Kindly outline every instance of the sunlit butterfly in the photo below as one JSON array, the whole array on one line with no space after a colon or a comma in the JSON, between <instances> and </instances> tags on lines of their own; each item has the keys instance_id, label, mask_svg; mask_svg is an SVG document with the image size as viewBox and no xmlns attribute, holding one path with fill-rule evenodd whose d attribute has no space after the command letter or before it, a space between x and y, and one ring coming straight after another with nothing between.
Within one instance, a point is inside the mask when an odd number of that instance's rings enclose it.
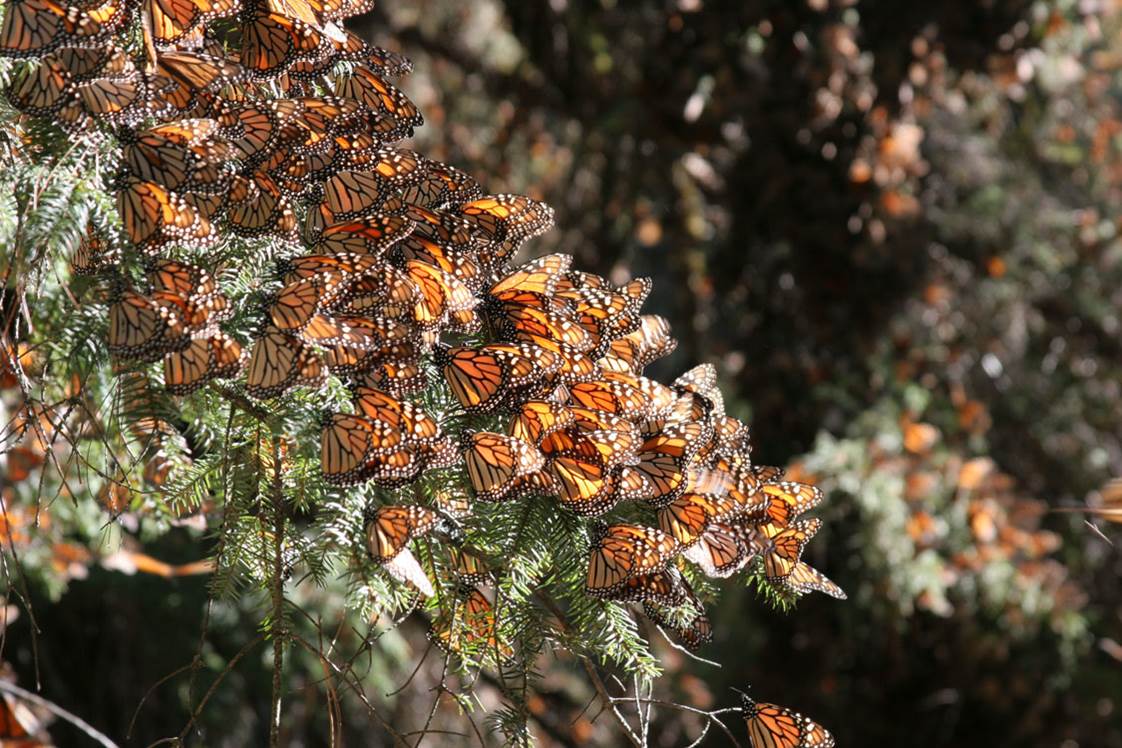
<instances>
[{"instance_id":1,"label":"sunlit butterfly","mask_svg":"<svg viewBox=\"0 0 1122 748\"><path fill-rule=\"evenodd\" d=\"M367 551L373 561L387 569L392 576L400 581L409 583L427 596L432 596L434 592L431 583L407 547L409 542L436 529L442 529L445 521L438 513L420 506L384 506L370 513L366 521L365 530Z\"/></svg>"},{"instance_id":2,"label":"sunlit butterfly","mask_svg":"<svg viewBox=\"0 0 1122 748\"><path fill-rule=\"evenodd\" d=\"M165 387L174 394L183 395L194 391L211 380L232 378L239 375L245 363L247 356L240 343L225 333L220 332L214 335L195 337L184 350L167 353L164 358L164 375Z\"/></svg>"},{"instance_id":3,"label":"sunlit butterfly","mask_svg":"<svg viewBox=\"0 0 1122 748\"><path fill-rule=\"evenodd\" d=\"M833 748L835 740L831 733L812 720L786 707L771 703L755 701L742 692L742 712L745 719L752 748Z\"/></svg>"},{"instance_id":4,"label":"sunlit butterfly","mask_svg":"<svg viewBox=\"0 0 1122 748\"><path fill-rule=\"evenodd\" d=\"M297 386L317 386L326 380L327 371L320 356L298 337L276 327L268 326L255 341L247 368L246 391L252 397L264 399L278 396Z\"/></svg>"},{"instance_id":5,"label":"sunlit butterfly","mask_svg":"<svg viewBox=\"0 0 1122 748\"><path fill-rule=\"evenodd\" d=\"M781 584L788 589L797 594L806 594L813 591L817 591L838 599L847 599L847 595L842 588L820 571L800 560Z\"/></svg>"},{"instance_id":6,"label":"sunlit butterfly","mask_svg":"<svg viewBox=\"0 0 1122 748\"><path fill-rule=\"evenodd\" d=\"M516 498L522 494L543 488L543 478L537 476L545 465L545 456L532 444L506 435L488 432L476 432L470 436L464 456L469 478L477 499L492 501Z\"/></svg>"},{"instance_id":7,"label":"sunlit butterfly","mask_svg":"<svg viewBox=\"0 0 1122 748\"><path fill-rule=\"evenodd\" d=\"M608 525L598 523L593 527L591 550L586 588L591 594L602 595L610 594L632 577L654 573L662 569L678 550L678 543L673 537L653 528L624 523Z\"/></svg>"}]
</instances>

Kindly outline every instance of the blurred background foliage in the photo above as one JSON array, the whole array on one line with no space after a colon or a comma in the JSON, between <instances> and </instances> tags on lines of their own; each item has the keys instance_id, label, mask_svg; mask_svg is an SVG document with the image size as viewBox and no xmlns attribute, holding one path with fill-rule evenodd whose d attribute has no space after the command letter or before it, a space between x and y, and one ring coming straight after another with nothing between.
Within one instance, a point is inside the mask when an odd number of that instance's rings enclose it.
<instances>
[{"instance_id":1,"label":"blurred background foliage","mask_svg":"<svg viewBox=\"0 0 1122 748\"><path fill-rule=\"evenodd\" d=\"M696 361L716 363L732 412L752 422L758 461L784 465L828 490L825 531L810 560L848 589L847 604L809 596L794 615L768 611L750 590L729 590L713 613L716 641L701 654L724 664L719 670L666 649L664 695L704 709L736 703L726 687L752 684L754 695L796 707L829 727L842 745L978 746L1009 745L1122 746L1122 563L1109 524L1098 533L1078 515L1049 513L1049 508L1100 502L1103 485L1122 473L1122 99L1122 1L1094 0L903 3L886 0L476 0L387 0L362 23L372 40L406 53L418 66L404 86L426 115L417 150L487 177L487 187L539 196L557 209L557 229L533 244L533 252L570 251L580 266L609 276L650 275L656 280L648 310L669 316L681 345L655 373L673 376ZM64 672L81 658L91 676L52 679L52 697L113 734L123 734L134 706L156 680L189 662L205 614L211 630L198 667L212 676L255 636L253 607L207 606L205 583L177 566L206 556L200 528L165 525L146 536L114 538L88 496L53 503L49 522L9 511L3 545L17 549L28 578L16 582L36 606L38 668ZM542 662L543 682L531 709L543 745L617 744L608 723L581 709L592 695L572 661ZM234 746L267 719L268 663L257 649L229 677L200 720ZM288 673L295 693L286 720L292 744L319 745L327 727L313 658ZM387 637L367 669L388 694L408 678L425 638L409 628ZM167 687L153 692L137 720L141 737L179 732L188 695ZM6 653L24 684L35 682L29 621L13 621ZM440 679L439 662L429 662L385 705L401 716ZM689 716L668 711L654 733L653 745L684 745L698 730ZM343 600L330 586L298 601L326 621ZM382 739L356 712L345 731L357 745ZM8 452L5 501L20 489L18 456Z\"/></svg>"}]
</instances>

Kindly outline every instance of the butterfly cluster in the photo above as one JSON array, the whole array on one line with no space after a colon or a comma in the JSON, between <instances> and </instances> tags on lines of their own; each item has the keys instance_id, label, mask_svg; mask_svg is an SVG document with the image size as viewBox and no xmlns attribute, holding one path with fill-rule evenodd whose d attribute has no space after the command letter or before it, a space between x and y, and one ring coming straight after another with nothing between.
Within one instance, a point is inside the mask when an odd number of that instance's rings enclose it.
<instances>
[{"instance_id":1,"label":"butterfly cluster","mask_svg":"<svg viewBox=\"0 0 1122 748\"><path fill-rule=\"evenodd\" d=\"M690 564L709 577L729 577L761 559L766 579L796 595L815 590L843 598L839 587L800 560L820 521L800 517L822 500L815 487L782 481L779 470L751 464L748 427L725 413L712 366L698 366L668 385L644 376L646 366L675 349L666 320L640 311L652 287L647 278L620 285L571 267L571 256L556 253L513 267L510 260L524 242L552 226L552 210L527 196L486 193L471 175L397 145L423 121L416 106L390 81L410 70L409 62L344 30L341 20L369 9L369 0L113 0L69 6L51 0L9 0L0 36L0 55L32 59L15 74L6 96L17 109L72 130L106 132L116 139L119 167L111 182L123 230L118 238L93 228L73 259L74 272L108 278L108 350L118 361L162 362L167 390L183 396L215 380L243 377L246 396L264 401L338 377L351 388L351 411L322 413L322 475L331 485L403 487L432 470L459 471L473 498L456 510L394 505L372 509L366 520L368 554L396 578L431 596L433 587L407 545L434 533L449 540L463 599L458 625L436 625L438 643L457 650L460 630L476 641L495 638L487 562L455 543L473 502L510 502L538 496L591 521L587 593L606 600L642 603L647 615L693 647L710 638L710 625L684 571ZM223 328L234 318L234 306L207 270L177 257L228 243L233 238L267 238L297 249L260 271L252 343ZM418 393L443 384L460 410L455 434L418 403ZM145 269L143 289L129 279L132 258ZM600 519L618 507L626 507L630 521Z\"/></svg>"}]
</instances>

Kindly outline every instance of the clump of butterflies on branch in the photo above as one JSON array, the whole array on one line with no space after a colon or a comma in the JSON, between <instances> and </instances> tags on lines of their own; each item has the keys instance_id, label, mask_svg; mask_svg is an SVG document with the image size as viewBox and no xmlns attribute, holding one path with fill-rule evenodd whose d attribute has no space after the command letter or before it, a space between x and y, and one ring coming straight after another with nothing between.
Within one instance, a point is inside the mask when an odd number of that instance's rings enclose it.
<instances>
[{"instance_id":1,"label":"clump of butterflies on branch","mask_svg":"<svg viewBox=\"0 0 1122 748\"><path fill-rule=\"evenodd\" d=\"M15 108L71 131L108 133L116 139L120 165L112 179L122 231L91 230L71 262L75 273L105 278L109 352L117 361L162 365L165 388L180 397L220 379L249 398L266 401L337 378L349 385L354 409L322 415L322 471L330 485L404 487L435 470L459 471L474 499L453 506L389 505L370 507L365 521L370 556L396 579L428 597L434 586L407 546L426 535L455 539L473 504L544 498L587 521L590 548L586 593L604 600L639 603L647 616L691 648L710 639L710 623L683 570L687 564L716 579L750 569L793 596L818 591L843 599L842 589L800 559L821 521L802 516L823 498L814 486L782 480L782 470L751 463L748 426L725 413L713 366L699 365L667 385L642 375L646 366L675 349L665 318L640 312L652 286L646 278L620 285L571 267L571 257L555 253L515 266L510 260L524 242L552 227L550 208L525 196L486 193L471 175L397 145L423 121L416 107L392 81L412 69L407 59L370 45L342 27L343 18L370 10L370 0L116 0L65 6L51 0L9 0L0 34L0 55L28 59L15 70L5 95ZM189 260L233 236L277 239L292 247L252 299L258 318L253 330L226 330L236 308L211 272ZM453 650L459 637L486 641L494 635L491 560L451 543L464 601L462 633L434 637ZM459 410L455 433L418 401L433 386L445 386ZM603 516L626 505L630 522Z\"/></svg>"}]
</instances>

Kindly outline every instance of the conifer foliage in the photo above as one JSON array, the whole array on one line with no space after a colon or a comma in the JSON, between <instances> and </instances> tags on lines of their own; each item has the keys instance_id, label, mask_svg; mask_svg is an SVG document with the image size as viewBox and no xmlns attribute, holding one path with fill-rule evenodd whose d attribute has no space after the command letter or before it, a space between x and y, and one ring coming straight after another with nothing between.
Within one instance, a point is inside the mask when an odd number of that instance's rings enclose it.
<instances>
[{"instance_id":1,"label":"conifer foliage","mask_svg":"<svg viewBox=\"0 0 1122 748\"><path fill-rule=\"evenodd\" d=\"M489 194L475 177L401 146L423 119L397 82L411 64L345 30L342 19L370 9L367 0L191 0L179 3L121 0L65 6L39 0L16 0L5 7L0 54L22 60L7 67L6 96L21 138L7 141L8 179L35 186L4 208L9 236L4 368L23 400L4 438L29 450L57 484L78 471L115 515L132 506L169 518L198 510L218 521L214 594L231 596L251 584L272 592L268 624L279 663L287 640L286 584L324 581L346 567L354 606L370 620L420 614L454 669L499 669L505 682L533 679L536 657L554 643L645 679L658 672L636 618L639 613L691 650L704 645L713 631L701 600L715 590L711 580L741 574L782 601L816 590L843 599L842 589L800 559L821 521L803 516L823 499L814 486L783 481L781 470L751 463L748 425L725 413L712 366L700 365L666 385L642 374L676 345L663 318L641 312L651 284L642 278L620 286L571 266L570 256L554 254L517 264L514 254L553 224L549 206L521 195ZM510 711L493 717L512 741L526 734L525 689L509 687ZM79 311L60 315L68 298Z\"/></svg>"}]
</instances>

